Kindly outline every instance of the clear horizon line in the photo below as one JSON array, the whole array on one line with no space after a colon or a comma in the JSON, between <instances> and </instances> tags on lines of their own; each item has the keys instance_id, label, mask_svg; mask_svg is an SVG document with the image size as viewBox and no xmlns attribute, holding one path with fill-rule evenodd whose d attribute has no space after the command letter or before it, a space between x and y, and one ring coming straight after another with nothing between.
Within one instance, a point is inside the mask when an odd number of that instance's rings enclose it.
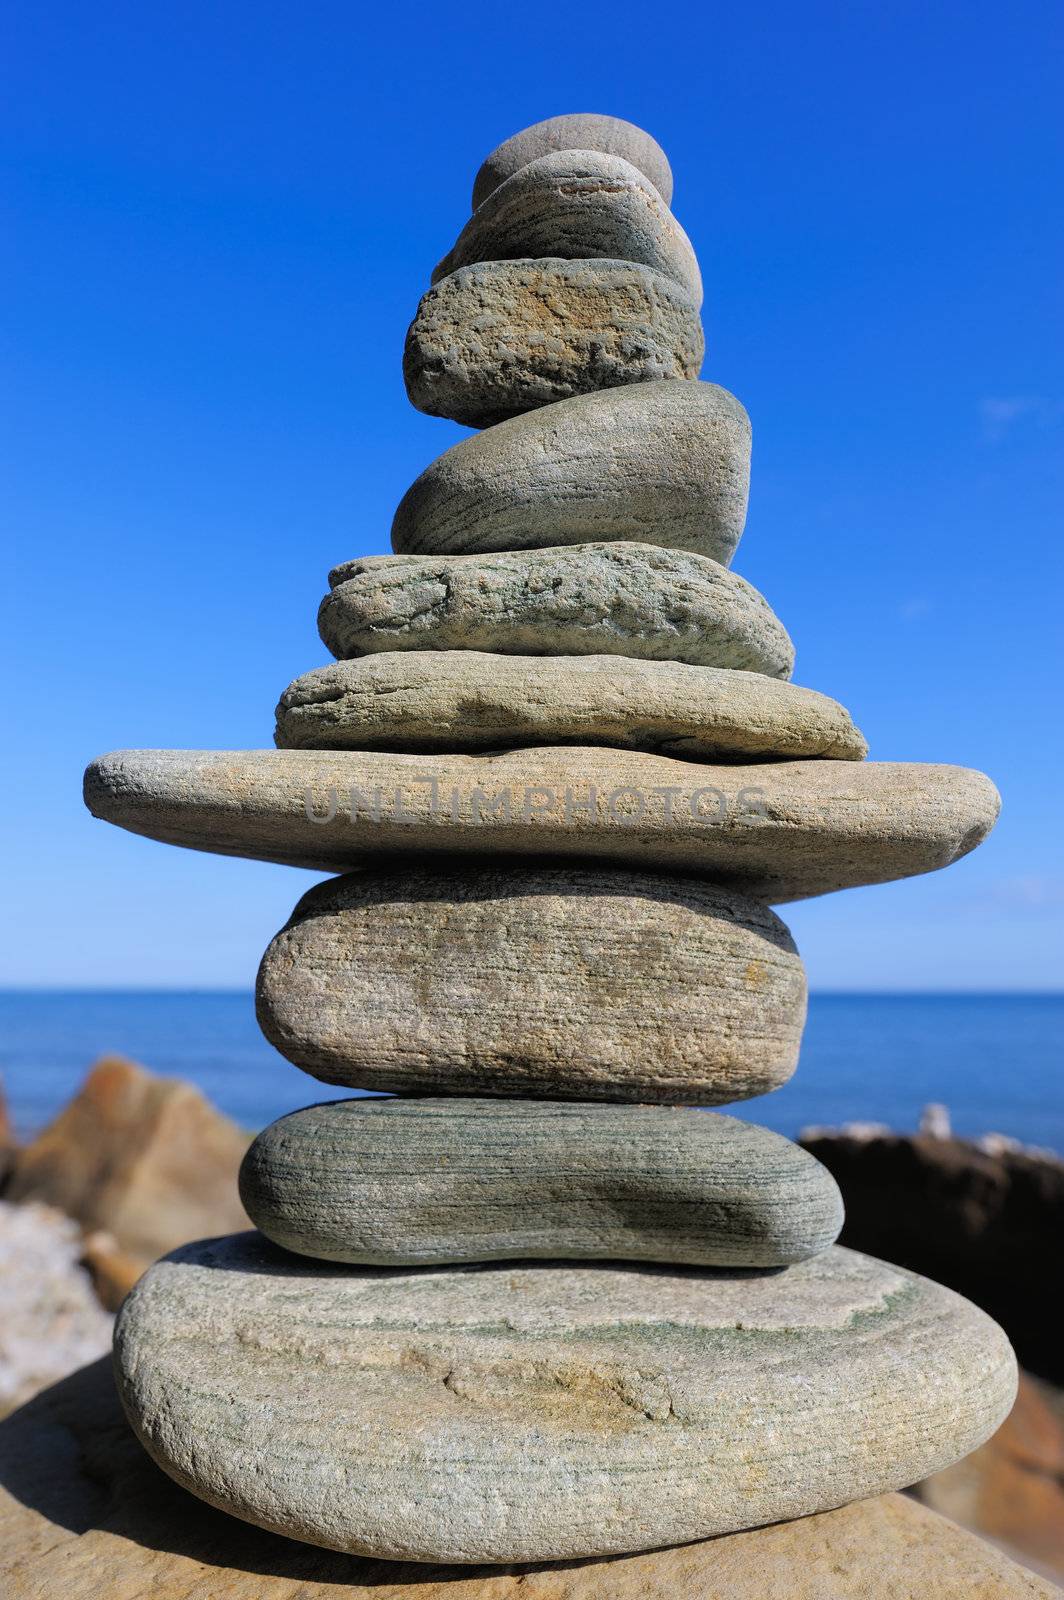
<instances>
[{"instance_id":1,"label":"clear horizon line","mask_svg":"<svg viewBox=\"0 0 1064 1600\"><path fill-rule=\"evenodd\" d=\"M41 983L15 985L0 983L0 996L47 996L51 995L116 996L249 996L254 994L254 985L156 985L152 984L100 985ZM1055 999L1064 998L1064 988L1007 988L967 987L918 988L906 987L888 988L813 986L809 992L811 997L868 998L1036 998Z\"/></svg>"}]
</instances>

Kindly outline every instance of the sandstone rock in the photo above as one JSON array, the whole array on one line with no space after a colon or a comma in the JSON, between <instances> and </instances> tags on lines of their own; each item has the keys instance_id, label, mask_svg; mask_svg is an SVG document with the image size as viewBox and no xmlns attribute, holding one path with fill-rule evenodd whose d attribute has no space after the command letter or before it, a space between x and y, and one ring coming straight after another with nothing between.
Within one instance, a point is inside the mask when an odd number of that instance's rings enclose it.
<instances>
[{"instance_id":1,"label":"sandstone rock","mask_svg":"<svg viewBox=\"0 0 1064 1600\"><path fill-rule=\"evenodd\" d=\"M384 651L469 649L521 655L615 655L752 671L787 680L793 670L794 650L789 636L761 595L743 579L709 558L643 544L618 542L468 556L389 556L358 559L334 568L318 617L320 636L334 655L344 659Z\"/></svg>"},{"instance_id":2,"label":"sandstone rock","mask_svg":"<svg viewBox=\"0 0 1064 1600\"><path fill-rule=\"evenodd\" d=\"M88 1230L107 1230L123 1253L143 1267L159 1255L193 1238L246 1225L236 1191L236 1174L250 1138L212 1107L193 1085L157 1076L120 1057L105 1057L94 1066L78 1094L19 1156L6 1196L12 1200L38 1199L60 1208Z\"/></svg>"},{"instance_id":3,"label":"sandstone rock","mask_svg":"<svg viewBox=\"0 0 1064 1600\"><path fill-rule=\"evenodd\" d=\"M151 1269L123 1305L115 1332L116 1371L127 1415L146 1449L181 1485L236 1516L312 1543L383 1558L457 1562L559 1560L653 1548L816 1512L907 1483L967 1453L993 1431L1011 1406L1017 1381L1012 1353L1000 1329L975 1308L937 1285L837 1248L782 1272L762 1275L658 1268L513 1264L404 1272L341 1269L285 1254L254 1233L185 1247Z\"/></svg>"},{"instance_id":4,"label":"sandstone rock","mask_svg":"<svg viewBox=\"0 0 1064 1600\"><path fill-rule=\"evenodd\" d=\"M671 279L641 264L618 261L545 259L478 263L450 273L423 296L406 338L403 367L408 398L418 410L480 428L552 402L597 390L664 379L692 379L698 376L704 353L704 337L696 303Z\"/></svg>"},{"instance_id":5,"label":"sandstone rock","mask_svg":"<svg viewBox=\"0 0 1064 1600\"><path fill-rule=\"evenodd\" d=\"M785 1138L734 1118L686 1109L526 1100L402 1098L345 1100L295 1111L264 1130L250 1147L241 1172L241 1196L254 1223L275 1243L302 1254L329 1260L390 1267L523 1258L620 1259L732 1267L777 1267L802 1260L832 1245L842 1224L841 1199L826 1171Z\"/></svg>"},{"instance_id":6,"label":"sandstone rock","mask_svg":"<svg viewBox=\"0 0 1064 1600\"><path fill-rule=\"evenodd\" d=\"M746 523L752 430L745 410L730 392L710 383L665 381L610 389L545 406L452 446L424 470L400 501L390 533L395 552L417 554L468 554L622 540L691 551L728 565Z\"/></svg>"},{"instance_id":7,"label":"sandstone rock","mask_svg":"<svg viewBox=\"0 0 1064 1600\"><path fill-rule=\"evenodd\" d=\"M703 873L724 885L776 903L922 873L946 866L981 843L996 819L1000 798L987 777L968 769L931 764L812 761L711 766L635 752L566 746L475 756L288 751L119 751L100 758L86 771L85 799L93 814L136 833L183 846L333 872L347 871L381 857L438 854L570 856Z\"/></svg>"},{"instance_id":8,"label":"sandstone rock","mask_svg":"<svg viewBox=\"0 0 1064 1600\"><path fill-rule=\"evenodd\" d=\"M666 154L651 136L630 122L602 114L581 113L556 116L536 123L507 139L486 158L476 176L472 194L472 208L477 209L495 189L523 167L551 152L561 150L597 151L623 158L650 179L667 205L672 199L673 180Z\"/></svg>"},{"instance_id":9,"label":"sandstone rock","mask_svg":"<svg viewBox=\"0 0 1064 1600\"><path fill-rule=\"evenodd\" d=\"M0 1417L42 1389L110 1348L112 1321L98 1303L89 1277L79 1264L80 1234L76 1224L52 1208L35 1203L15 1205L0 1200L0 1284L2 1288L2 1315L0 1319Z\"/></svg>"},{"instance_id":10,"label":"sandstone rock","mask_svg":"<svg viewBox=\"0 0 1064 1600\"><path fill-rule=\"evenodd\" d=\"M16 1600L130 1600L137 1595L157 1600L682 1600L1051 1600L1060 1593L989 1546L906 1497L893 1494L799 1520L660 1551L597 1561L529 1566L451 1567L366 1560L282 1538L194 1500L148 1461L121 1414L108 1361L99 1361L48 1390L0 1425L0 1531L0 1591Z\"/></svg>"},{"instance_id":11,"label":"sandstone rock","mask_svg":"<svg viewBox=\"0 0 1064 1600\"><path fill-rule=\"evenodd\" d=\"M1064 1229L1064 1162L1057 1156L1004 1146L991 1152L963 1139L904 1135L882 1130L862 1139L849 1132L814 1131L802 1143L833 1172L844 1194L847 1216L843 1241L938 1279L971 1299L1002 1323L1016 1348L1021 1364L1057 1384L1064 1384L1064 1350L1045 1263L1056 1256Z\"/></svg>"},{"instance_id":12,"label":"sandstone rock","mask_svg":"<svg viewBox=\"0 0 1064 1600\"><path fill-rule=\"evenodd\" d=\"M1061 1396L1022 1372L1016 1404L997 1432L970 1455L921 1483L915 1491L926 1505L1018 1554L1018 1558L1058 1576L1064 1576L1064 1409Z\"/></svg>"},{"instance_id":13,"label":"sandstone rock","mask_svg":"<svg viewBox=\"0 0 1064 1600\"><path fill-rule=\"evenodd\" d=\"M609 656L517 656L460 651L383 653L331 664L294 680L277 706L276 745L285 748L416 751L496 750L514 746L574 744L615 746L701 760L824 758L862 760L868 745L843 707L823 694L751 672Z\"/></svg>"},{"instance_id":14,"label":"sandstone rock","mask_svg":"<svg viewBox=\"0 0 1064 1600\"><path fill-rule=\"evenodd\" d=\"M654 185L622 157L582 149L551 152L522 167L492 192L471 216L452 249L432 273L433 283L460 267L483 261L526 258L599 258L639 262L678 282L697 307L703 299L702 279L692 245Z\"/></svg>"},{"instance_id":15,"label":"sandstone rock","mask_svg":"<svg viewBox=\"0 0 1064 1600\"><path fill-rule=\"evenodd\" d=\"M807 999L803 968L784 924L763 905L699 880L581 866L462 866L360 873L322 883L305 895L262 959L257 986L257 1015L267 1039L294 1064L326 1082L370 1089L556 1098L722 1103L766 1092L788 1079L796 1064Z\"/></svg>"},{"instance_id":16,"label":"sandstone rock","mask_svg":"<svg viewBox=\"0 0 1064 1600\"><path fill-rule=\"evenodd\" d=\"M148 1263L143 1255L134 1255L122 1250L111 1233L103 1229L90 1232L82 1240L81 1263L89 1274L98 1299L105 1309L114 1312L141 1275Z\"/></svg>"},{"instance_id":17,"label":"sandstone rock","mask_svg":"<svg viewBox=\"0 0 1064 1600\"><path fill-rule=\"evenodd\" d=\"M14 1163L17 1147L14 1133L8 1113L2 1078L0 1081L0 1193L2 1191L8 1175Z\"/></svg>"}]
</instances>

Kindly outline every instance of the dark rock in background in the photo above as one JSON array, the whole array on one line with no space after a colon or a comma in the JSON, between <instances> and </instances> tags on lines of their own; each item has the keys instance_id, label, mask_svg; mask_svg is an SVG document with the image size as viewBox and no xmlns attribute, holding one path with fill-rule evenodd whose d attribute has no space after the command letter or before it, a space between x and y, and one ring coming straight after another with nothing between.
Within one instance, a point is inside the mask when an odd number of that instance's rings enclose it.
<instances>
[{"instance_id":1,"label":"dark rock in background","mask_svg":"<svg viewBox=\"0 0 1064 1600\"><path fill-rule=\"evenodd\" d=\"M1060 1267L1064 1220L1064 1163L1052 1153L1027 1149L995 1134L975 1142L924 1132L911 1136L860 1128L840 1131L806 1130L800 1142L832 1172L844 1196L846 1219L839 1242L926 1275L974 1301L1003 1326L1016 1350L1021 1366L1055 1384L1064 1385L1064 1352L1053 1292Z\"/></svg>"}]
</instances>

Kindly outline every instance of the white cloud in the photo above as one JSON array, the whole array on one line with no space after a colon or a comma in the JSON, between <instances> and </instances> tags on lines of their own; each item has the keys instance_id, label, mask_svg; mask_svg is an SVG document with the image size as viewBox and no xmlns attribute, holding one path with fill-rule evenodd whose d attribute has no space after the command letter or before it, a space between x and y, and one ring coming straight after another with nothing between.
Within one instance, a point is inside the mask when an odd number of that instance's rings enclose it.
<instances>
[{"instance_id":1,"label":"white cloud","mask_svg":"<svg viewBox=\"0 0 1064 1600\"><path fill-rule=\"evenodd\" d=\"M984 437L988 442L997 443L1004 439L1020 422L1031 421L1043 426L1059 418L1064 409L1059 402L1051 401L1043 397L1031 395L1012 396L986 396L980 402L980 413Z\"/></svg>"}]
</instances>

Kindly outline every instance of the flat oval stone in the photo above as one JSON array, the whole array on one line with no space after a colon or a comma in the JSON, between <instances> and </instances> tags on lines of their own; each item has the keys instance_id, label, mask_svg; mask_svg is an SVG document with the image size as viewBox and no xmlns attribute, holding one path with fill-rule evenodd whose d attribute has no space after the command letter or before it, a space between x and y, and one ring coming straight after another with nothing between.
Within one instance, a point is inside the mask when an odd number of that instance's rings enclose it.
<instances>
[{"instance_id":1,"label":"flat oval stone","mask_svg":"<svg viewBox=\"0 0 1064 1600\"><path fill-rule=\"evenodd\" d=\"M622 157L649 178L667 204L672 200L673 178L665 152L648 133L626 120L600 114L582 113L561 115L543 120L508 138L487 157L477 173L472 192L472 207L477 209L492 191L527 164L553 151L562 150L597 151Z\"/></svg>"},{"instance_id":2,"label":"flat oval stone","mask_svg":"<svg viewBox=\"0 0 1064 1600\"><path fill-rule=\"evenodd\" d=\"M142 1449L122 1413L109 1360L100 1359L53 1385L4 1420L0 1435L0 1592L15 1600L296 1600L711 1600L826 1600L900 1600L918 1580L921 1600L1061 1600L1059 1588L1016 1565L999 1550L903 1493L883 1495L810 1517L667 1549L583 1562L460 1566L372 1560L285 1539L199 1503L162 1472L146 1469Z\"/></svg>"},{"instance_id":3,"label":"flat oval stone","mask_svg":"<svg viewBox=\"0 0 1064 1600\"><path fill-rule=\"evenodd\" d=\"M258 1135L243 1160L240 1195L251 1220L275 1243L304 1255L342 1262L390 1267L520 1258L608 1258L733 1267L775 1267L802 1260L832 1245L844 1222L841 1194L827 1170L794 1143L766 1129L718 1114L666 1107L524 1100L403 1098L346 1100L304 1108L282 1118Z\"/></svg>"},{"instance_id":4,"label":"flat oval stone","mask_svg":"<svg viewBox=\"0 0 1064 1600\"><path fill-rule=\"evenodd\" d=\"M314 1263L282 1252L256 1233L186 1245L148 1270L121 1308L115 1335L116 1372L125 1410L144 1447L176 1482L232 1515L297 1539L368 1556L456 1563L561 1560L654 1548L797 1518L921 1480L974 1450L1006 1417L1016 1392L1016 1361L1001 1329L973 1305L922 1277L837 1247L799 1265L767 1274L642 1266L513 1264L386 1272Z\"/></svg>"},{"instance_id":5,"label":"flat oval stone","mask_svg":"<svg viewBox=\"0 0 1064 1600\"><path fill-rule=\"evenodd\" d=\"M427 291L408 330L402 363L408 397L417 410L479 428L576 394L657 380L696 379L704 357L704 337L696 304L676 282L651 268L629 261L547 259L481 262L454 271Z\"/></svg>"},{"instance_id":6,"label":"flat oval stone","mask_svg":"<svg viewBox=\"0 0 1064 1600\"><path fill-rule=\"evenodd\" d=\"M464 556L384 556L353 560L334 569L318 615L320 637L334 656L347 658L389 651L466 649L522 655L608 655L747 670L786 680L793 670L794 647L785 629L759 592L742 578L707 557L642 544L619 542Z\"/></svg>"},{"instance_id":7,"label":"flat oval stone","mask_svg":"<svg viewBox=\"0 0 1064 1600\"><path fill-rule=\"evenodd\" d=\"M390 540L396 552L418 554L469 554L620 540L692 551L728 566L744 529L748 501L751 441L750 419L736 397L710 383L666 381L612 389L563 401L501 424L451 447L422 472L402 498L393 521Z\"/></svg>"},{"instance_id":8,"label":"flat oval stone","mask_svg":"<svg viewBox=\"0 0 1064 1600\"><path fill-rule=\"evenodd\" d=\"M818 692L751 672L609 656L517 656L458 650L385 653L334 663L301 676L286 689L277 708L276 744L287 748L414 751L494 750L525 745L599 744L707 760L822 758L863 760L868 745L841 704Z\"/></svg>"},{"instance_id":9,"label":"flat oval stone","mask_svg":"<svg viewBox=\"0 0 1064 1600\"><path fill-rule=\"evenodd\" d=\"M599 258L640 262L675 280L698 307L703 303L702 281L694 249L654 185L624 158L592 151L554 151L524 166L494 190L469 219L451 250L433 271L432 282L463 266L477 262L521 258Z\"/></svg>"},{"instance_id":10,"label":"flat oval stone","mask_svg":"<svg viewBox=\"0 0 1064 1600\"><path fill-rule=\"evenodd\" d=\"M294 1064L327 1083L385 1091L720 1104L764 1093L787 1081L796 1063L806 1007L805 973L787 928L766 906L701 880L591 867L504 864L500 867L462 864L359 873L327 881L308 892L262 958L256 988L257 1018L268 1040Z\"/></svg>"},{"instance_id":11,"label":"flat oval stone","mask_svg":"<svg viewBox=\"0 0 1064 1600\"><path fill-rule=\"evenodd\" d=\"M85 801L92 814L139 834L187 847L331 872L345 872L383 857L444 854L575 857L706 874L725 886L777 903L928 872L948 865L980 844L996 821L1001 799L989 779L972 769L920 763L808 761L713 765L600 747L556 746L485 755L417 755L369 752L144 750L114 752L90 764L85 777Z\"/></svg>"}]
</instances>

